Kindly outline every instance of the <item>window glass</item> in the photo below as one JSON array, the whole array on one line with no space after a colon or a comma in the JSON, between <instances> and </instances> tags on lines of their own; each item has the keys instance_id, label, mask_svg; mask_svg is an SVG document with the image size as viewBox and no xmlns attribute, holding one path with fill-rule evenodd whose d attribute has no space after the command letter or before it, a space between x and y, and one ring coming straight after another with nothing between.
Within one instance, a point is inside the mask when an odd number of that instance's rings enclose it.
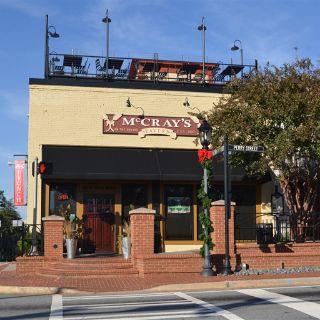
<instances>
[{"instance_id":1,"label":"window glass","mask_svg":"<svg viewBox=\"0 0 320 320\"><path fill-rule=\"evenodd\" d=\"M256 186L252 185L232 185L231 188L232 193L231 197L231 201L236 202L235 213L235 240L255 240L256 234ZM224 189L223 185L214 185L210 192L210 196L213 201L224 199ZM200 240L200 236L203 232L199 217L200 212L202 212L202 204L198 198L197 209L198 207L198 212L197 239ZM200 187L198 185L197 191Z\"/></svg>"},{"instance_id":2,"label":"window glass","mask_svg":"<svg viewBox=\"0 0 320 320\"><path fill-rule=\"evenodd\" d=\"M76 216L76 199L75 194L76 194L74 185L56 184L54 184L50 186L49 206L49 213L50 215L59 214L59 210L63 207L68 206L66 205L70 204L70 210L71 218Z\"/></svg>"},{"instance_id":3,"label":"window glass","mask_svg":"<svg viewBox=\"0 0 320 320\"><path fill-rule=\"evenodd\" d=\"M128 219L129 215L129 211L140 207L147 207L148 200L147 199L147 185L141 184L125 184L123 185L122 186L122 216L124 219Z\"/></svg>"},{"instance_id":4,"label":"window glass","mask_svg":"<svg viewBox=\"0 0 320 320\"><path fill-rule=\"evenodd\" d=\"M193 240L193 205L192 186L180 185L169 185L165 187L165 198L166 218L165 227L165 236L166 240Z\"/></svg>"}]
</instances>

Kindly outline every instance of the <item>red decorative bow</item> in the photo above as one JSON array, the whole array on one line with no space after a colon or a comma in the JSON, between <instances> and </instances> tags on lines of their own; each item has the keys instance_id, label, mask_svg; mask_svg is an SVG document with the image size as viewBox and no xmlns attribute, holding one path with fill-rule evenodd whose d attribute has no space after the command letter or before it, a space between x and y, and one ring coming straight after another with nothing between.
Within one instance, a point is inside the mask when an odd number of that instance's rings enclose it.
<instances>
[{"instance_id":1,"label":"red decorative bow","mask_svg":"<svg viewBox=\"0 0 320 320\"><path fill-rule=\"evenodd\" d=\"M212 152L211 150L201 149L199 150L198 151L198 160L200 164L201 162L201 165L204 161L212 159Z\"/></svg>"}]
</instances>

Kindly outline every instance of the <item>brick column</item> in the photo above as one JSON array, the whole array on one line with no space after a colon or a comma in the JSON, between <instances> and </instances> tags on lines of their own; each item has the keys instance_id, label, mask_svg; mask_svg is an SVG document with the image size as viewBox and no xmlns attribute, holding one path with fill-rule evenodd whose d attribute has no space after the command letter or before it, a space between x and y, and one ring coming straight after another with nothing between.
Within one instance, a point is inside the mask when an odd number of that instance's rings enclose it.
<instances>
[{"instance_id":1,"label":"brick column","mask_svg":"<svg viewBox=\"0 0 320 320\"><path fill-rule=\"evenodd\" d=\"M225 206L224 208L225 203L224 200L219 200L212 203L210 210L210 218L212 222L212 225L214 229L213 233L211 234L212 240L214 244L213 251L214 254L221 254L221 255L225 254ZM231 256L235 253L234 230L234 215L235 203L231 201L231 216L229 220L229 252Z\"/></svg>"},{"instance_id":2,"label":"brick column","mask_svg":"<svg viewBox=\"0 0 320 320\"><path fill-rule=\"evenodd\" d=\"M155 210L144 208L139 208L129 211L130 218L131 238L131 255L133 259L139 255L154 254L154 218Z\"/></svg>"},{"instance_id":3,"label":"brick column","mask_svg":"<svg viewBox=\"0 0 320 320\"><path fill-rule=\"evenodd\" d=\"M63 259L63 228L64 218L56 215L52 215L41 219L44 221L44 256L45 260L56 260Z\"/></svg>"}]
</instances>

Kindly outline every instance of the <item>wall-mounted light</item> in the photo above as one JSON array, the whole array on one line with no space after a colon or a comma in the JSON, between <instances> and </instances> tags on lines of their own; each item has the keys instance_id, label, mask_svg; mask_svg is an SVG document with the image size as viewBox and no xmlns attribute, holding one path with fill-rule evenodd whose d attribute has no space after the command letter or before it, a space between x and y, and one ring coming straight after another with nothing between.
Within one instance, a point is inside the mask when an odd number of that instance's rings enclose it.
<instances>
[{"instance_id":1,"label":"wall-mounted light","mask_svg":"<svg viewBox=\"0 0 320 320\"><path fill-rule=\"evenodd\" d=\"M130 100L130 97L128 97L128 99L126 101L126 107L130 108L132 107L136 109L141 109L142 113L142 114L138 116L138 118L143 119L144 119L145 115L144 114L144 109L141 107L137 107L132 104Z\"/></svg>"},{"instance_id":2,"label":"wall-mounted light","mask_svg":"<svg viewBox=\"0 0 320 320\"><path fill-rule=\"evenodd\" d=\"M184 103L183 101L183 106L188 107L190 107L190 104L187 97L186 96Z\"/></svg>"},{"instance_id":3,"label":"wall-mounted light","mask_svg":"<svg viewBox=\"0 0 320 320\"><path fill-rule=\"evenodd\" d=\"M202 112L198 109L200 108L194 107L193 108L190 104L190 102L189 102L187 97L186 96L184 103L183 101L183 106L189 108L189 109L198 111L198 113L200 113Z\"/></svg>"}]
</instances>

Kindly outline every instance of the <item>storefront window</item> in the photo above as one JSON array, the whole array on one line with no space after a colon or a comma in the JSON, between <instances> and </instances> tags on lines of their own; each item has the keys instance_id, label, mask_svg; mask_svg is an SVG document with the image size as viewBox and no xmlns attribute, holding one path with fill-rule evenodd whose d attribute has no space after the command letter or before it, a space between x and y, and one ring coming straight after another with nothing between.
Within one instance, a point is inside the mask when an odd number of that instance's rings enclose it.
<instances>
[{"instance_id":1,"label":"storefront window","mask_svg":"<svg viewBox=\"0 0 320 320\"><path fill-rule=\"evenodd\" d=\"M74 185L54 184L50 186L49 209L49 214L51 215L55 215L53 214L59 215L59 210L61 210L61 208L66 206L70 204L70 208L71 218L76 216L76 199L75 194L76 194Z\"/></svg>"},{"instance_id":2,"label":"storefront window","mask_svg":"<svg viewBox=\"0 0 320 320\"><path fill-rule=\"evenodd\" d=\"M193 205L192 198L193 200L192 186L180 185L169 185L165 187L165 197L166 217L167 219L165 223L165 236L166 240L193 240Z\"/></svg>"},{"instance_id":3,"label":"storefront window","mask_svg":"<svg viewBox=\"0 0 320 320\"><path fill-rule=\"evenodd\" d=\"M147 185L141 184L125 184L123 185L122 186L122 216L124 219L128 219L129 215L129 211L140 207L147 207L148 200L147 193Z\"/></svg>"}]
</instances>

